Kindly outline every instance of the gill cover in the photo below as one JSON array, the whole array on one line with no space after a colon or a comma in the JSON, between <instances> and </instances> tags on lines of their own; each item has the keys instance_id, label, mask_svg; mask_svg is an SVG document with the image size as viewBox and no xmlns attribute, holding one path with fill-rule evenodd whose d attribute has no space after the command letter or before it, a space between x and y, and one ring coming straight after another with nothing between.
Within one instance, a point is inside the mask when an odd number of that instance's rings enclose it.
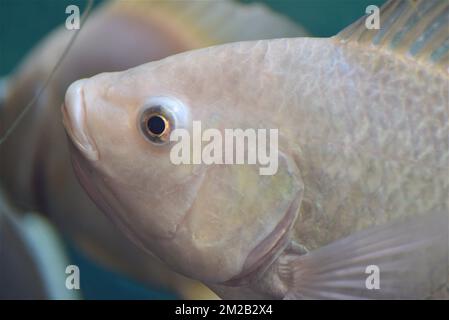
<instances>
[{"instance_id":1,"label":"gill cover","mask_svg":"<svg viewBox=\"0 0 449 320\"><path fill-rule=\"evenodd\" d=\"M184 274L211 283L221 283L246 276L270 264L287 244L282 239L288 239L290 231L299 212L304 186L296 163L283 153L279 151L279 164L277 173L273 175L260 175L258 165L210 165L197 192L196 198L185 221L170 244L161 243L156 249L158 255L175 269Z\"/></svg>"}]
</instances>

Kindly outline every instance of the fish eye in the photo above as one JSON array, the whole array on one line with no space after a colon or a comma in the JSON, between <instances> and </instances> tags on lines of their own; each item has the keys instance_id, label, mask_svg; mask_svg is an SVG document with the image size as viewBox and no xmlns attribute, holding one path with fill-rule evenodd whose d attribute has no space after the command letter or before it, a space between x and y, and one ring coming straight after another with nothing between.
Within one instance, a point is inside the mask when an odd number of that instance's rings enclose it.
<instances>
[{"instance_id":1,"label":"fish eye","mask_svg":"<svg viewBox=\"0 0 449 320\"><path fill-rule=\"evenodd\" d=\"M140 131L146 139L155 144L161 145L169 142L171 132L176 128L184 127L187 122L187 112L185 106L179 101L173 98L165 97L152 97L144 105L138 119Z\"/></svg>"},{"instance_id":2,"label":"fish eye","mask_svg":"<svg viewBox=\"0 0 449 320\"><path fill-rule=\"evenodd\" d=\"M155 105L145 109L145 110L140 117L140 130L144 135L147 139L156 144L163 144L169 141L169 136L172 130L175 125L175 121L172 115L165 110L162 105Z\"/></svg>"}]
</instances>

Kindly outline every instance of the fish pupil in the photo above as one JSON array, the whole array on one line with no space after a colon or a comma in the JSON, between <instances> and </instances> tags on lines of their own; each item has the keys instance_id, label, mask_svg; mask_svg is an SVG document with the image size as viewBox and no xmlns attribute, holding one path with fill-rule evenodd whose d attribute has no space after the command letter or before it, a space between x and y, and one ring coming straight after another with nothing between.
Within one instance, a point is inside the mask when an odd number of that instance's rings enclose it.
<instances>
[{"instance_id":1,"label":"fish pupil","mask_svg":"<svg viewBox=\"0 0 449 320\"><path fill-rule=\"evenodd\" d=\"M147 122L147 127L150 133L156 136L161 136L159 135L163 134L166 129L167 124L165 119L158 115L154 115L150 117L149 118Z\"/></svg>"}]
</instances>

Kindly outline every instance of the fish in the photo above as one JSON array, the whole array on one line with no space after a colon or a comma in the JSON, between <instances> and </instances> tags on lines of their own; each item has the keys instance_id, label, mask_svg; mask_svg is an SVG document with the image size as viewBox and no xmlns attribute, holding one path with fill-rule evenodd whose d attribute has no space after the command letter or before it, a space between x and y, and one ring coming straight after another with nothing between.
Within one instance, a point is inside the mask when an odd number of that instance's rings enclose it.
<instances>
[{"instance_id":1,"label":"fish","mask_svg":"<svg viewBox=\"0 0 449 320\"><path fill-rule=\"evenodd\" d=\"M195 283L168 270L156 259L144 253L118 231L89 198L78 183L72 170L64 129L60 120L60 106L64 99L66 89L73 81L105 71L119 71L180 52L226 42L306 34L303 29L283 16L272 11L262 4L245 5L230 1L111 1L97 7L82 26L78 37L54 74L39 99L11 136L0 147L1 159L0 174L2 184L13 202L23 211L37 211L43 214L88 257L103 265L129 275L135 279L173 289L183 297L212 297L205 291L197 292L192 296L191 291L199 286ZM11 75L2 80L0 111L0 131L3 135L25 106L45 84L54 66L69 44L74 31L68 30L61 26L52 32L33 49Z\"/></svg>"},{"instance_id":2,"label":"fish","mask_svg":"<svg viewBox=\"0 0 449 320\"><path fill-rule=\"evenodd\" d=\"M44 216L35 213L19 214L16 207L8 199L4 191L0 189L0 241L2 245L0 252L0 298L8 300L13 299L53 299L76 300L81 299L78 290L67 290L66 283L66 267L70 265L69 261L64 251L61 238L55 229Z\"/></svg>"},{"instance_id":3,"label":"fish","mask_svg":"<svg viewBox=\"0 0 449 320\"><path fill-rule=\"evenodd\" d=\"M70 144L73 167L80 183L97 205L132 241L179 273L202 282L224 299L420 299L449 297L449 222L449 97L448 1L408 1L388 1L380 10L381 29L367 28L366 15L331 38L300 37L238 42L186 52L120 72L108 72L75 81L68 88L62 108L64 124ZM254 164L174 163L171 156L179 132L191 133L194 120L200 122L203 129L214 129L221 133L228 129L278 129L278 168L274 175L262 175ZM245 152L252 148L244 143Z\"/></svg>"}]
</instances>

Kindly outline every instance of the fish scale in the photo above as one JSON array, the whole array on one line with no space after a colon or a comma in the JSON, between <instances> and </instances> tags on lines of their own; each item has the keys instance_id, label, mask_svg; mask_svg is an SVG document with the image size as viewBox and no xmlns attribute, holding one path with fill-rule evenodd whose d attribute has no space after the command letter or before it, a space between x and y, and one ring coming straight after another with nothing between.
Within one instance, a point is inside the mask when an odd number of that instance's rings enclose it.
<instances>
[{"instance_id":1,"label":"fish scale","mask_svg":"<svg viewBox=\"0 0 449 320\"><path fill-rule=\"evenodd\" d=\"M416 92L413 98L407 105L406 100L398 101L401 105L381 104L384 109L373 108L371 92L374 86L378 86L378 101L382 101L383 94L388 94L389 82L376 83L372 78L372 56L365 60L356 56L357 61L365 61L366 68L359 74L350 73L355 82L361 83L358 88L347 87L347 82L341 81L339 86L335 86L337 79L317 79L323 89L322 98L319 103L323 106L331 105L344 109L336 113L343 118L336 121L330 115L325 123L322 116L320 125L315 123L309 130L316 135L315 126L336 129L319 138L308 139L307 128L303 128L296 136L303 137L302 144L309 149L321 150L322 157L315 157L312 152L302 151L309 155L315 169L308 167L307 160L303 158L301 172L321 172L322 176L331 174L330 169L334 167L341 177L329 175L327 179L334 186L344 185L346 181L351 181L351 188L363 192L364 196L354 197L363 203L367 197L380 208L382 203L380 196L389 199L390 210L380 210L370 209L379 212L401 212L416 211L433 208L430 206L444 203L445 196L449 193L447 179L447 135L435 136L436 132L431 124L436 115L432 113L422 114L422 105L420 99L428 98L427 87L440 88L442 92L447 83L447 79L434 74L421 74L420 70L403 64L402 62L389 61L390 81L394 81L392 74L401 77L401 73L408 73L401 82L408 86L404 91ZM408 206L403 199L413 199L399 192L409 186L417 188L414 195L422 194L421 190L433 185L441 185L439 200L414 208L419 204L416 200ZM329 199L334 198L344 203L347 188L330 188L328 196L325 190L317 190L316 193L325 198L328 206L322 208L322 214L336 218L340 215L331 213L339 206ZM406 110L403 115L404 126L392 126L388 118L391 108ZM383 191L378 197L371 191L369 180L375 177L387 177L377 188ZM351 92L349 101L342 101L338 106L325 98L334 99L336 92ZM363 220L354 208L354 202L350 201L348 209L344 207L338 210L342 215L352 212L354 221ZM447 97L439 95L431 99L430 105L447 106ZM351 177L353 168L357 168L357 163L365 169L357 169L366 175L356 182ZM337 148L331 152L325 150L321 141L329 141L331 136ZM301 238L310 238L309 233L301 231L309 225L299 220L297 224ZM414 77L412 71L417 75L425 76L428 80L421 80L419 85L413 85L409 79ZM366 55L364 51L357 53L351 51L343 58L350 64L352 55ZM316 174L312 174L310 180L305 181L306 190L314 185ZM430 174L424 171L430 171L432 180L426 184L419 183ZM400 178L400 182L392 183L390 178L393 173ZM448 115L446 106L443 114L447 129ZM328 240L340 237L346 232L341 231L333 237L329 236ZM418 135L425 130L432 133L425 137ZM384 193L393 185L398 186L389 194ZM442 153L436 153L436 144L440 144ZM388 122L379 125L379 120L384 118ZM301 121L298 117L290 121L297 123ZM420 169L422 165L431 167L427 170ZM346 135L347 130L358 135ZM370 161L377 164L374 168L369 165ZM388 163L395 165L394 169L389 169ZM401 94L396 90L402 87L394 87L397 95ZM418 138L422 139L422 143L416 143ZM332 195L341 189L341 194ZM391 139L380 139L381 135ZM369 74L369 78L364 77L363 73ZM349 147L350 152L343 152ZM410 172L417 172L414 177ZM336 123L342 127L336 128ZM422 92L421 97L416 93ZM322 51L318 47L315 51ZM295 107L299 103L292 103ZM323 60L329 59L321 56ZM400 211L400 203L403 207ZM307 243L299 241L307 246Z\"/></svg>"}]
</instances>

